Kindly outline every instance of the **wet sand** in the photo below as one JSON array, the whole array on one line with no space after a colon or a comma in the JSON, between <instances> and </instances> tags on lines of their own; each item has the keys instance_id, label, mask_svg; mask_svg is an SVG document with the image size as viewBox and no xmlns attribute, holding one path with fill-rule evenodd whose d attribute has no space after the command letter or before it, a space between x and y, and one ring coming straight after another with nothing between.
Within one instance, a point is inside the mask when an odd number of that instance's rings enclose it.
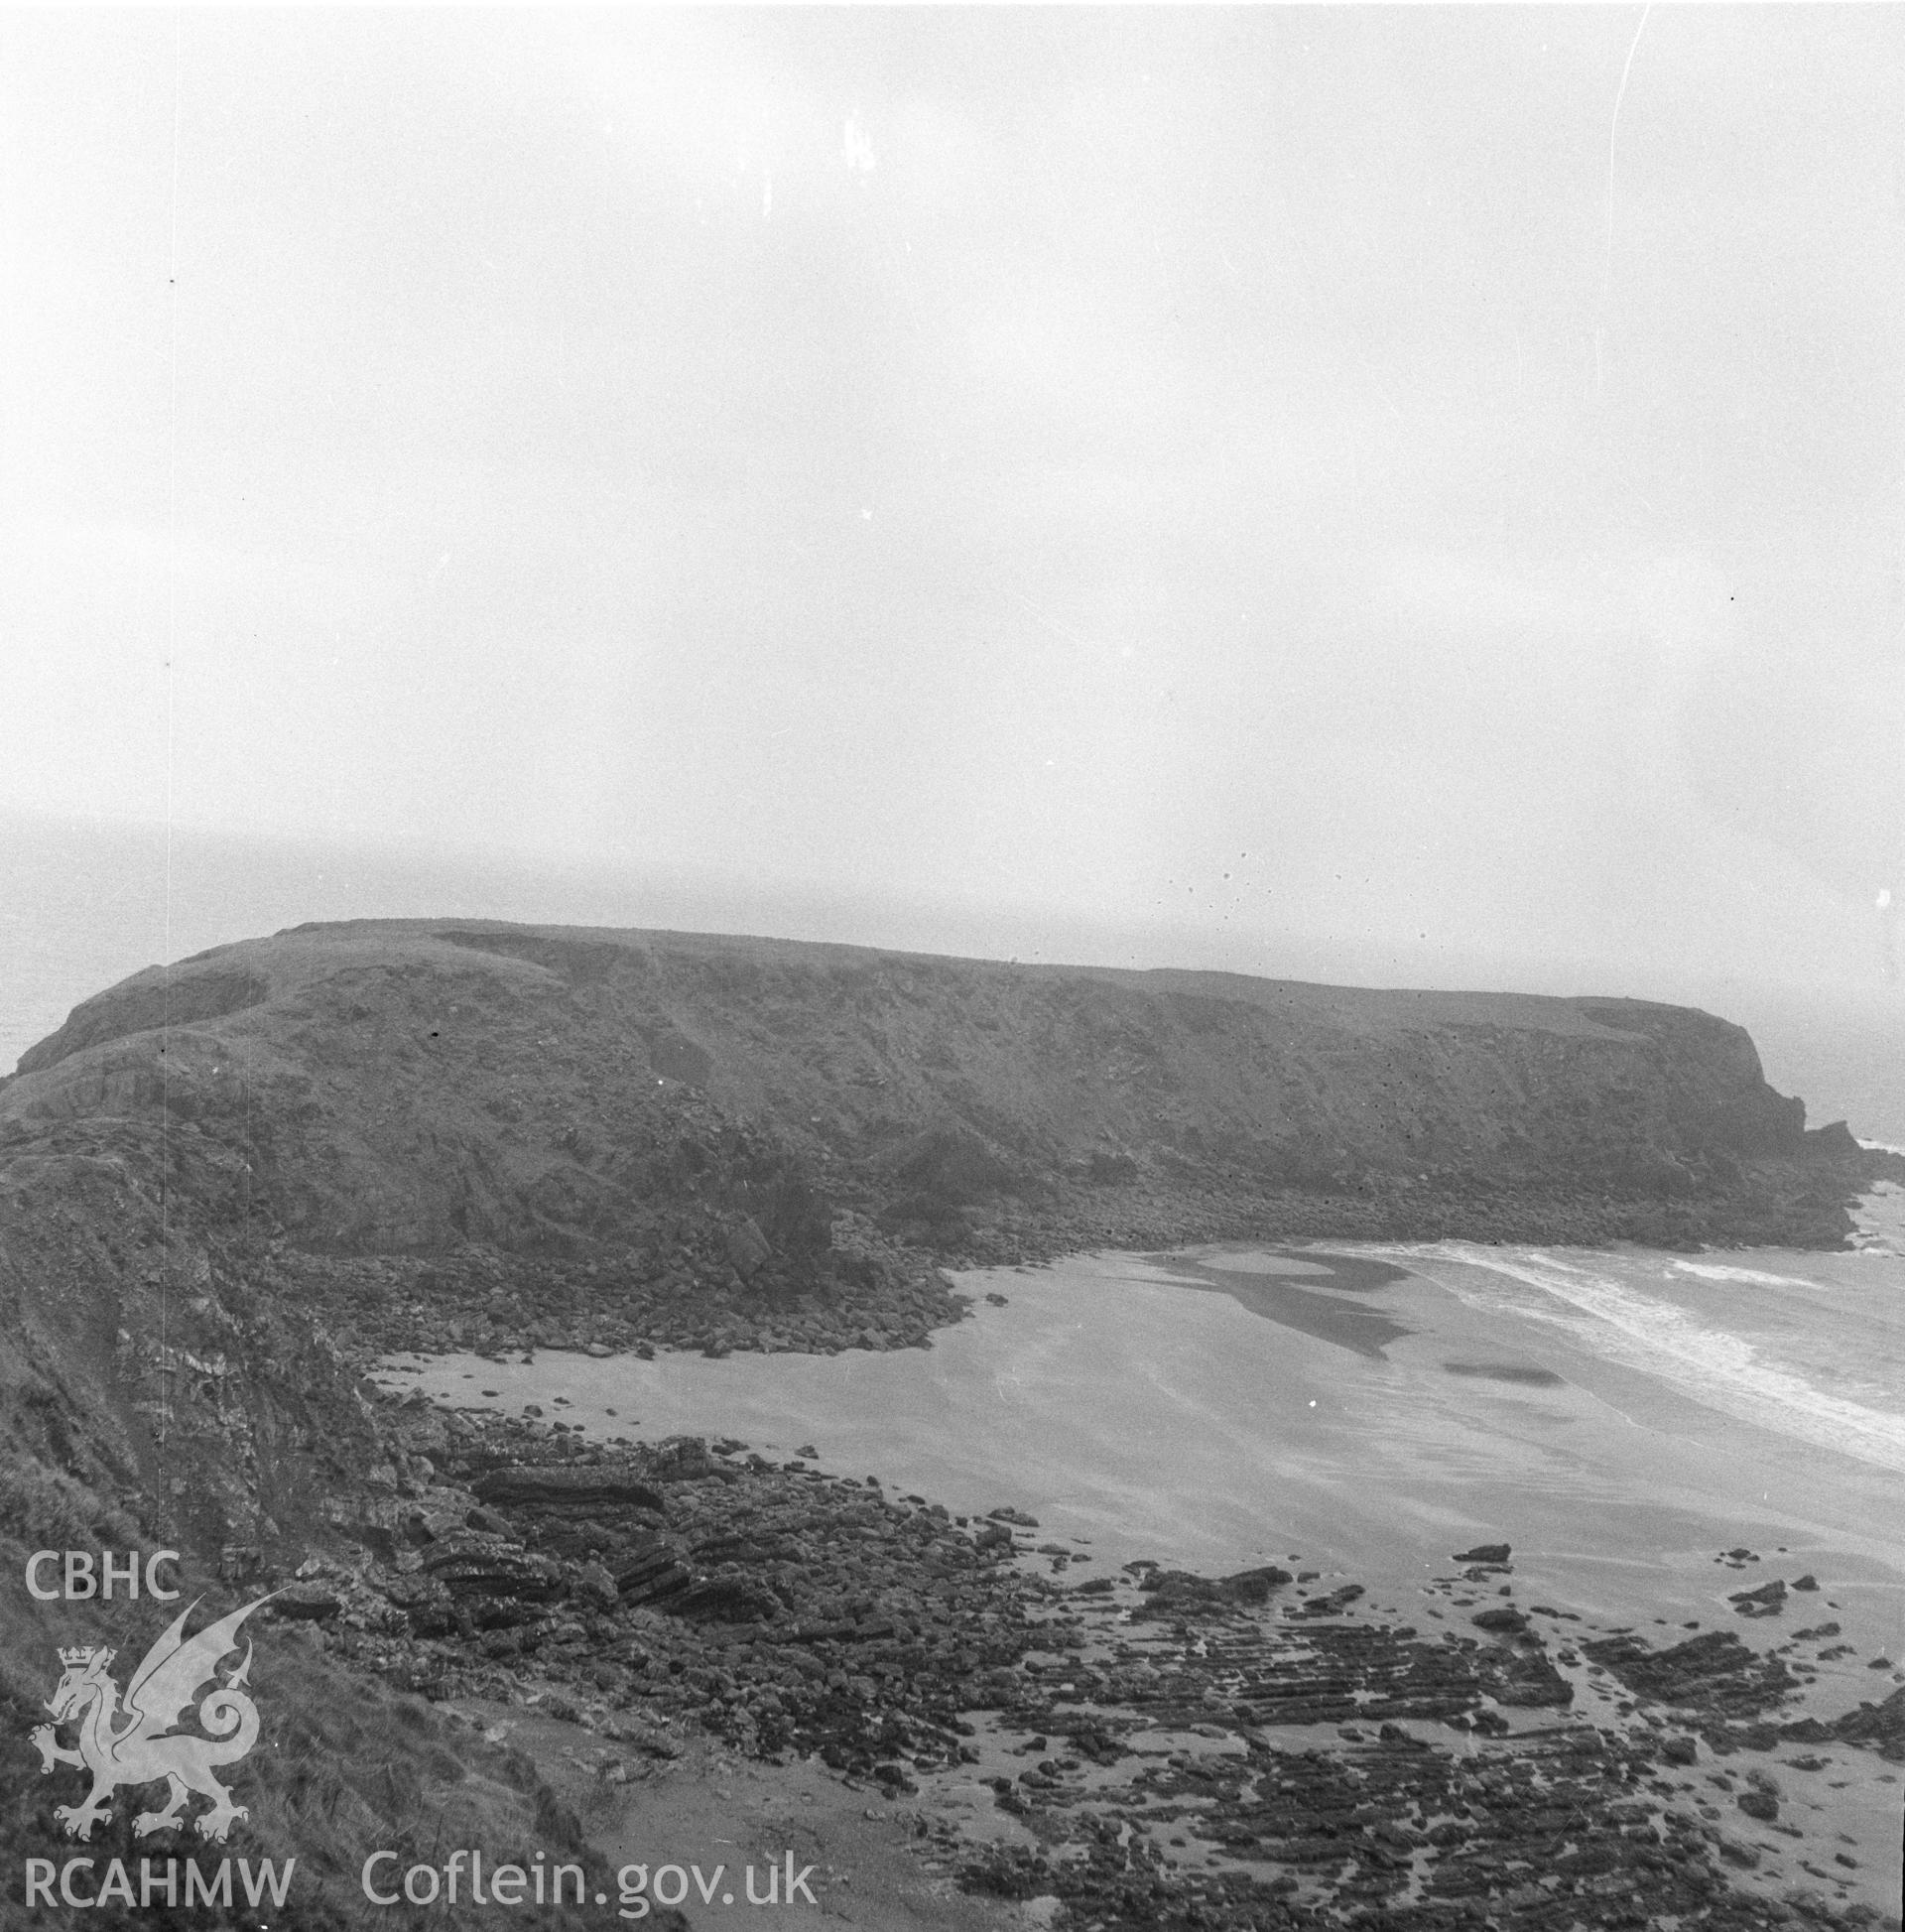
<instances>
[{"instance_id":1,"label":"wet sand","mask_svg":"<svg viewBox=\"0 0 1905 1932\"><path fill-rule=\"evenodd\" d=\"M1905 1570L1893 1539L1899 1478L1716 1412L1625 1364L1585 1356L1564 1334L1523 1327L1512 1338L1423 1277L1334 1294L1311 1275L1236 1275L1250 1299L1218 1285L1202 1251L1188 1270L1125 1254L1075 1257L1050 1269L965 1274L975 1314L924 1351L642 1359L544 1354L530 1364L450 1356L395 1362L390 1379L452 1402L518 1413L528 1403L597 1439L726 1434L784 1458L812 1445L822 1468L880 1479L967 1513L1013 1503L1112 1566L1139 1557L1212 1570L1294 1558L1397 1594L1415 1592L1474 1542L1508 1540L1530 1589L1620 1622L1737 1621L1725 1600L1743 1581L1714 1557L1743 1544L1765 1559L1746 1583L1785 1569L1816 1573L1864 1657L1905 1648ZM1371 1311L1385 1326L1380 1343L1360 1318Z\"/></svg>"},{"instance_id":2,"label":"wet sand","mask_svg":"<svg viewBox=\"0 0 1905 1932\"><path fill-rule=\"evenodd\" d=\"M1905 1567L1893 1541L1899 1474L1737 1419L1631 1365L1586 1352L1562 1327L1490 1319L1461 1296L1381 1256L1290 1249L1200 1250L1184 1256L1080 1255L1051 1268L965 1274L974 1315L922 1352L599 1359L556 1353L502 1363L468 1356L393 1360L384 1379L458 1405L519 1414L527 1404L595 1440L720 1435L975 1513L1012 1503L1077 1551L1086 1577L1141 1557L1214 1573L1272 1561L1368 1586L1361 1612L1436 1629L1466 1627L1453 1555L1484 1541L1512 1544L1516 1600L1578 1611L1584 1635L1630 1627L1662 1646L1697 1627L1728 1629L1759 1650L1831 1617L1850 1647L1787 1713L1834 1716L1889 1692L1905 1673L1870 1660L1905 1658ZM1896 1779L1869 1753L1834 1748L1836 1788L1820 1791L1860 1848L1863 1895L1896 1912ZM1740 1619L1728 1594L1810 1571L1823 1587L1774 1618ZM1760 1560L1725 1565L1718 1553L1744 1545Z\"/></svg>"},{"instance_id":3,"label":"wet sand","mask_svg":"<svg viewBox=\"0 0 1905 1932\"><path fill-rule=\"evenodd\" d=\"M1373 1291L1408 1279L1407 1270L1363 1257L1295 1250L1215 1249L1174 1255L1154 1254L1141 1257L1184 1286L1225 1294L1252 1314L1369 1357L1382 1359L1386 1345L1413 1333L1376 1308L1340 1299L1340 1291Z\"/></svg>"}]
</instances>

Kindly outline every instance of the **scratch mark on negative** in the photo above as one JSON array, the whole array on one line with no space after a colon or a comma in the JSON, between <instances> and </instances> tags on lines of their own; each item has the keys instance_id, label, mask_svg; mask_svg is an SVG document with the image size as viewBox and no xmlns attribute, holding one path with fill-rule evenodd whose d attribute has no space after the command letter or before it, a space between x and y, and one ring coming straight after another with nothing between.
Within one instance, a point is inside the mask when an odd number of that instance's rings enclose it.
<instances>
[{"instance_id":1,"label":"scratch mark on negative","mask_svg":"<svg viewBox=\"0 0 1905 1932\"><path fill-rule=\"evenodd\" d=\"M1602 342L1610 290L1614 224L1615 162L1618 118L1632 66L1651 9L1651 0L1643 8L1621 72L1610 119L1605 200L1603 272L1599 320L1594 334L1595 385L1598 395L1602 378Z\"/></svg>"}]
</instances>

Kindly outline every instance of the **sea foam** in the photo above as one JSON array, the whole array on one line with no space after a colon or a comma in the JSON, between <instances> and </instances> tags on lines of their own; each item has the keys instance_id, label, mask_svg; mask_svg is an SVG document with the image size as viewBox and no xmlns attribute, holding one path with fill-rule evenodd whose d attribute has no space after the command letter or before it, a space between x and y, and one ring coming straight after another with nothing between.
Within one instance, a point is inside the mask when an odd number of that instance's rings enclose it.
<instances>
[{"instance_id":1,"label":"sea foam","mask_svg":"<svg viewBox=\"0 0 1905 1932\"><path fill-rule=\"evenodd\" d=\"M1709 1264L1678 1260L1671 1264L1675 1272L1717 1281L1731 1281L1771 1287L1788 1288L1817 1292L1823 1284L1801 1280L1796 1277L1719 1264Z\"/></svg>"},{"instance_id":2,"label":"sea foam","mask_svg":"<svg viewBox=\"0 0 1905 1932\"><path fill-rule=\"evenodd\" d=\"M1680 1393L1734 1419L1879 1467L1905 1474L1905 1415L1877 1409L1822 1387L1754 1342L1704 1321L1634 1281L1620 1279L1597 1254L1591 1264L1538 1249L1493 1249L1453 1241L1388 1250L1479 1312L1512 1317L1565 1331L1571 1343L1591 1354L1648 1374ZM1788 1285L1784 1277L1692 1263L1695 1272L1770 1287ZM1794 1284L1816 1293L1820 1284Z\"/></svg>"}]
</instances>

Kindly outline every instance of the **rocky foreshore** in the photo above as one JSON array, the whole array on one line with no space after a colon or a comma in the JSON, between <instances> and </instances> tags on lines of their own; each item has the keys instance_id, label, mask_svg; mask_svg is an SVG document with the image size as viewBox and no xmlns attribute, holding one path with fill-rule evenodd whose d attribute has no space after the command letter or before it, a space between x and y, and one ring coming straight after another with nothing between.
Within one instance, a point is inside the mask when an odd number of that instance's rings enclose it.
<instances>
[{"instance_id":1,"label":"rocky foreshore","mask_svg":"<svg viewBox=\"0 0 1905 1932\"><path fill-rule=\"evenodd\" d=\"M437 1410L412 1396L394 1411L390 1483L335 1511L339 1556L311 1558L272 1608L311 1626L339 1658L438 1701L516 1705L591 1732L588 1767L611 1786L659 1775L700 1730L764 1763L815 1753L840 1776L916 1813L921 1855L971 1892L1057 1901L1059 1925L1087 1930L1294 1926L1872 1925L1849 1882L1858 1868L1821 1804L1847 1752L1905 1763L1905 1689L1828 1721L1791 1710L1838 1626L1809 1627L1770 1655L1721 1630L1660 1643L1518 1599L1507 1545L1457 1552L1419 1628L1350 1581L1273 1565L1214 1579L1138 1562L1106 1574L1010 1505L967 1519L877 1481L823 1473L804 1455L778 1464L734 1442L592 1446L562 1424Z\"/></svg>"},{"instance_id":2,"label":"rocky foreshore","mask_svg":"<svg viewBox=\"0 0 1905 1932\"><path fill-rule=\"evenodd\" d=\"M261 1277L321 1320L338 1347L360 1364L394 1352L469 1352L498 1357L549 1349L594 1354L692 1349L716 1356L739 1351L824 1353L929 1346L933 1332L964 1318L970 1306L940 1270L918 1255L900 1255L842 1216L834 1224L835 1254L864 1257L823 1281L798 1281L765 1270L752 1279L736 1271L724 1238L693 1227L659 1236L652 1250L583 1263L529 1262L474 1243L432 1256L314 1257L282 1243L253 1263Z\"/></svg>"},{"instance_id":3,"label":"rocky foreshore","mask_svg":"<svg viewBox=\"0 0 1905 1932\"><path fill-rule=\"evenodd\" d=\"M1420 1629L1359 1578L1308 1576L1299 1560L1214 1579L1141 1565L1109 1575L1000 1503L984 1518L728 1444L591 1445L562 1420L475 1418L388 1400L366 1372L385 1354L921 1348L967 1309L942 1267L1036 1262L1066 1251L1331 1237L1839 1244L1857 1190L1904 1168L1767 1088L1747 1036L1712 1016L1630 1001L1363 991L1209 974L1035 967L678 934L588 934L447 921L301 929L143 974L84 1003L0 1086L1 1536L12 1549L161 1541L237 1592L284 1585L272 1614L304 1625L332 1667L435 1702L532 1708L581 1727L603 1786L661 1775L688 1735L766 1764L799 1756L918 1814L920 1845L975 1893L1049 1899L1062 1927L1527 1924L1655 1923L1657 1898L1686 1924L1860 1923L1846 1861L1801 1795L1834 1764L1898 1753L1897 1698L1826 1715L1800 1707L1837 1634L1824 1612L1775 1659L1743 1643L1593 1629L1516 1599L1511 1570L1470 1549ZM1742 1580L1741 1627L1793 1613L1804 1579ZM370 1814L335 1814L339 1870ZM315 1771L344 1778L337 1740Z\"/></svg>"}]
</instances>

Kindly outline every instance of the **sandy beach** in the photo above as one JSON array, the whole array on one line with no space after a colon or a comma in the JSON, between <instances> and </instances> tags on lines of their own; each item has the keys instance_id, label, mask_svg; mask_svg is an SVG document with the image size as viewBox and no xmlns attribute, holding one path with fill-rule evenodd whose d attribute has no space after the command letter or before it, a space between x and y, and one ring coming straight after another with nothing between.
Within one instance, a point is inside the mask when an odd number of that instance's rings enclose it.
<instances>
[{"instance_id":1,"label":"sandy beach","mask_svg":"<svg viewBox=\"0 0 1905 1932\"><path fill-rule=\"evenodd\" d=\"M1887 1405L1884 1295L1898 1264L1880 1225L1877 1252L1809 1256L1214 1246L1172 1255L1099 1254L958 1277L973 1314L925 1351L793 1354L411 1358L387 1363L385 1380L460 1407L543 1417L593 1440L650 1442L681 1433L740 1439L771 1458L863 1477L975 1515L1005 1504L1030 1514L1075 1581L1143 1558L1214 1574L1271 1562L1320 1573L1312 1589L1361 1583L1358 1616L1461 1632L1476 1603L1450 1558L1481 1542L1512 1544L1514 1599L1570 1612L1586 1638L1631 1628L1661 1647L1696 1629L1725 1629L1758 1650L1790 1654L1796 1630L1837 1623L1837 1641L1804 1645L1810 1681L1787 1715L1833 1718L1905 1682L1905 1567L1891 1538L1905 1463L1905 1419ZM1836 1750L1805 1776L1790 1751L1737 1753L1786 1786L1789 1812L1858 1865L1838 1874L1839 1895L1896 1914L1898 1778L1870 1751ZM1626 1720L1618 1686L1575 1661L1573 1721L1618 1729ZM974 1777L933 1779L928 1796L963 1829L993 1814ZM1795 1585L1782 1614L1744 1619L1728 1597L1776 1578ZM1797 1876L1768 1838L1763 1868L1741 1881L1774 1897Z\"/></svg>"},{"instance_id":2,"label":"sandy beach","mask_svg":"<svg viewBox=\"0 0 1905 1932\"><path fill-rule=\"evenodd\" d=\"M1905 1568L1891 1535L1902 1479L1897 1470L1857 1456L1794 1437L1776 1409L1757 1422L1724 1412L1646 1368L1592 1351L1562 1322L1488 1310L1461 1260L1371 1251L1209 1249L1172 1257L1079 1256L1045 1269L963 1274L974 1315L922 1352L635 1358L544 1353L529 1362L453 1356L391 1361L388 1378L454 1404L518 1414L529 1403L596 1440L727 1435L782 1458L812 1447L818 1468L880 1478L968 1513L1011 1503L1111 1568L1139 1557L1210 1570L1292 1559L1395 1593L1415 1593L1473 1542L1508 1540L1527 1587L1615 1621L1736 1621L1726 1601L1744 1574L1714 1559L1743 1545L1761 1559L1744 1581L1816 1575L1865 1658L1905 1650Z\"/></svg>"}]
</instances>

